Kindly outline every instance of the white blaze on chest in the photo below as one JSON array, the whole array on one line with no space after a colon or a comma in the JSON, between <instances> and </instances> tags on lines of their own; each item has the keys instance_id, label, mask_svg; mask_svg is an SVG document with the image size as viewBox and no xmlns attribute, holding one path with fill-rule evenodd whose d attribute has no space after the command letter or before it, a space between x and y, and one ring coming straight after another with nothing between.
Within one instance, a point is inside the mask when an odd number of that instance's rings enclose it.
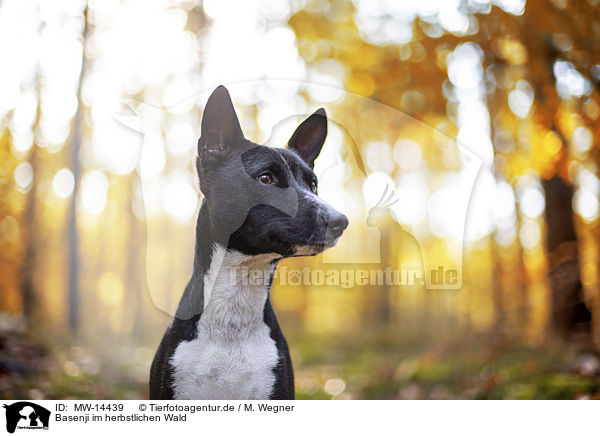
<instances>
[{"instance_id":1,"label":"white blaze on chest","mask_svg":"<svg viewBox=\"0 0 600 436\"><path fill-rule=\"evenodd\" d=\"M270 328L263 322L263 313L269 286L268 280L259 282L242 280L242 271L261 270L273 270L272 261L278 256L272 255L246 256L240 253L226 250L221 246L215 246L209 270L204 278L205 294L205 307L198 323L197 339L180 343L170 361L173 368L173 387L175 399L268 399L273 389L275 378L273 371L278 362L278 354L275 342L270 336Z\"/></svg>"}]
</instances>

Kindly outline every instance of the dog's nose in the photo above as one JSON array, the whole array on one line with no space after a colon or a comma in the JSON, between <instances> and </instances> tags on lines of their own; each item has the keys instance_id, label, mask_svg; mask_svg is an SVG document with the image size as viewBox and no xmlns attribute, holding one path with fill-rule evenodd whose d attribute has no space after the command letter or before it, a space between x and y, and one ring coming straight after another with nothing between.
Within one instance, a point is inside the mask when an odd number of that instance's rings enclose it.
<instances>
[{"instance_id":1,"label":"dog's nose","mask_svg":"<svg viewBox=\"0 0 600 436\"><path fill-rule=\"evenodd\" d=\"M347 217L343 214L336 211L331 213L329 217L328 224L328 228L334 237L339 237L347 227L349 223Z\"/></svg>"}]
</instances>

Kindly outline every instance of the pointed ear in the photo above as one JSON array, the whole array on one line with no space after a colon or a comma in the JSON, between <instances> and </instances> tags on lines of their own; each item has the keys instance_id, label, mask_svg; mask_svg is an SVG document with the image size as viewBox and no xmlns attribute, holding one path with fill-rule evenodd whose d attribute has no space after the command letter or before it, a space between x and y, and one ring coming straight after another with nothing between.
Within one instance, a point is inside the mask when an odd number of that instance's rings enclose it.
<instances>
[{"instance_id":1,"label":"pointed ear","mask_svg":"<svg viewBox=\"0 0 600 436\"><path fill-rule=\"evenodd\" d=\"M320 108L298 126L288 142L288 148L295 150L306 163L312 168L314 167L314 162L320 152L325 140L327 133L327 117L324 109Z\"/></svg>"},{"instance_id":2,"label":"pointed ear","mask_svg":"<svg viewBox=\"0 0 600 436\"><path fill-rule=\"evenodd\" d=\"M227 146L244 139L244 137L228 91L224 86L220 85L213 92L209 98L205 107L202 119L201 132L201 136L198 142L198 151L199 155L218 155L223 153Z\"/></svg>"}]
</instances>

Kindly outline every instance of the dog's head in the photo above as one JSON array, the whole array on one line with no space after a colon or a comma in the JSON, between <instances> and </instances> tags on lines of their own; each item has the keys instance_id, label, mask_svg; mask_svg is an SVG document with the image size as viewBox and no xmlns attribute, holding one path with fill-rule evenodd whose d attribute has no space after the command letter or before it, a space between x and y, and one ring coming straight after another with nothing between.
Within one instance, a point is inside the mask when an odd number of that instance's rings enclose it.
<instances>
[{"instance_id":1,"label":"dog's head","mask_svg":"<svg viewBox=\"0 0 600 436\"><path fill-rule=\"evenodd\" d=\"M314 162L321 150L327 133L327 119L324 109L319 109L302 123L291 136L286 148L273 148L255 144L245 139L228 92L223 86L219 86L208 99L203 115L201 136L198 142L198 158L197 165L201 190L204 195L212 228L216 239L234 249L246 254L276 253L282 256L307 255L316 254L334 245L348 224L348 218L317 197L318 181L313 169Z\"/></svg>"}]
</instances>

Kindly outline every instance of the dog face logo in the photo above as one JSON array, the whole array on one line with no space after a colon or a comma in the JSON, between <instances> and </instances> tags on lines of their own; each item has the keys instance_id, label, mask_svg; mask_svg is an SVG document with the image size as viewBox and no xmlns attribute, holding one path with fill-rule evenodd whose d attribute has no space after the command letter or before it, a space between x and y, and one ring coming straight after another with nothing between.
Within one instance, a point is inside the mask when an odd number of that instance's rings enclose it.
<instances>
[{"instance_id":1,"label":"dog face logo","mask_svg":"<svg viewBox=\"0 0 600 436\"><path fill-rule=\"evenodd\" d=\"M9 433L14 433L16 429L48 429L50 416L51 412L43 407L31 402L22 401L22 402L13 403L12 405L4 405L6 417L6 428Z\"/></svg>"}]
</instances>

